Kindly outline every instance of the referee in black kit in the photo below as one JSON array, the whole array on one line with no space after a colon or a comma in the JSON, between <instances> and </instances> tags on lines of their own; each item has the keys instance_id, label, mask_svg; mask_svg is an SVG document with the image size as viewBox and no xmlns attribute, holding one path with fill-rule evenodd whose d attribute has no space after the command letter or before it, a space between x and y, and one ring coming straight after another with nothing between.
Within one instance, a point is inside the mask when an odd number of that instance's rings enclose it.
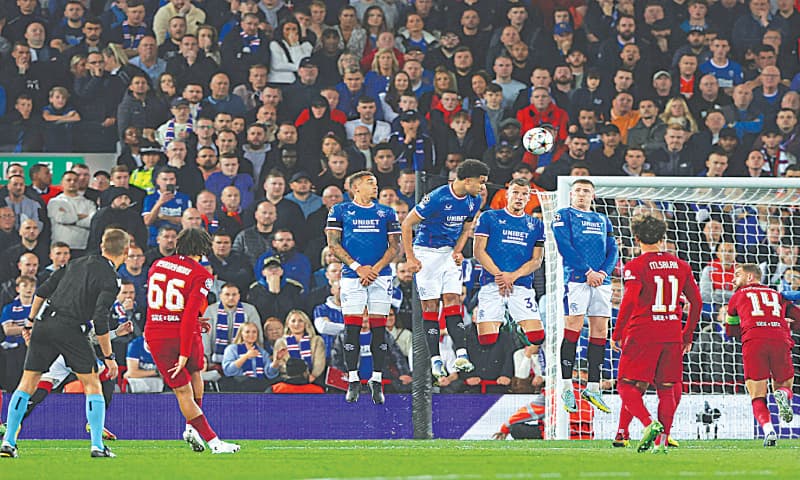
<instances>
[{"instance_id":1,"label":"referee in black kit","mask_svg":"<svg viewBox=\"0 0 800 480\"><path fill-rule=\"evenodd\" d=\"M116 456L102 442L105 414L105 405L98 373L98 364L87 334L90 329L89 321L93 320L95 331L110 378L115 378L119 370L110 343L109 326L111 307L120 288L115 270L126 260L130 240L127 233L118 229L107 229L102 238L100 256L92 255L73 260L57 271L37 289L24 335L30 339L22 377L9 405L6 434L0 447L0 457L17 457L16 437L30 397L34 393L41 376L59 355L63 355L66 365L71 368L83 385L86 396L86 414L91 430L91 457L112 457ZM47 300L48 304L38 320L33 321Z\"/></svg>"}]
</instances>

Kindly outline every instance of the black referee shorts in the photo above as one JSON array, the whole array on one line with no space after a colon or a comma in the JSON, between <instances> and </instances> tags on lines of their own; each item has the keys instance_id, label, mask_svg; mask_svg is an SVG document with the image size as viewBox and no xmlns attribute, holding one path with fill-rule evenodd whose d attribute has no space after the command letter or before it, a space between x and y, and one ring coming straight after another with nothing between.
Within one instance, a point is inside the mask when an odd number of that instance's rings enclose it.
<instances>
[{"instance_id":1,"label":"black referee shorts","mask_svg":"<svg viewBox=\"0 0 800 480\"><path fill-rule=\"evenodd\" d=\"M93 347L86 334L82 332L79 326L71 325L65 321L60 321L59 316L48 318L45 322L37 321L33 330L25 361L25 370L40 372L46 372L59 355L63 355L66 365L77 374L87 374L99 371Z\"/></svg>"}]
</instances>

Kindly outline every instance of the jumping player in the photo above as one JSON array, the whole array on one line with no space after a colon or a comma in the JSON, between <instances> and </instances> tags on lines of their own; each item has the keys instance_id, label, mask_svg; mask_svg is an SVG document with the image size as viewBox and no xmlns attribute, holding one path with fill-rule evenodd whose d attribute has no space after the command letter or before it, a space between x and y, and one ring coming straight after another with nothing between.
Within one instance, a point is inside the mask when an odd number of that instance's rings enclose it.
<instances>
[{"instance_id":1,"label":"jumping player","mask_svg":"<svg viewBox=\"0 0 800 480\"><path fill-rule=\"evenodd\" d=\"M625 290L612 340L615 346L622 342L618 376L618 390L623 407L646 426L638 449L639 453L648 450L655 442L654 453L666 453L668 437L677 406L672 387L682 380L684 353L690 350L694 331L700 316L702 305L700 292L688 263L661 249L666 230L666 223L660 218L650 215L635 217L631 222L631 229L642 253L624 266ZM650 384L654 384L659 398L658 419L653 421L643 401L643 394ZM683 312L679 297L682 292L690 304L688 319L682 327Z\"/></svg>"},{"instance_id":2,"label":"jumping player","mask_svg":"<svg viewBox=\"0 0 800 480\"><path fill-rule=\"evenodd\" d=\"M564 336L560 350L562 381L562 397L565 409L572 414L578 410L573 388L572 377L577 347L585 316L589 316L589 344L587 350L587 358L589 367L587 387L580 395L604 413L610 412L600 393L600 370L603 364L609 321L611 314L611 283L610 274L616 264L618 251L616 242L612 235L612 224L606 216L591 210L595 190L592 181L580 179L571 183L571 207L558 210L554 215L552 227L559 252L563 259L565 288L564 297L565 323Z\"/></svg>"},{"instance_id":3,"label":"jumping player","mask_svg":"<svg viewBox=\"0 0 800 480\"><path fill-rule=\"evenodd\" d=\"M340 295L345 326L345 363L348 369L348 389L345 401L354 402L358 400L361 386L358 369L360 353L360 334L365 307L368 315L371 334L370 348L373 358L373 371L369 383L372 399L375 404L383 404L382 373L388 348L385 338L387 317L391 306L393 288L391 271L389 264L399 251L399 225L395 211L388 207L375 203L378 193L377 179L371 172L361 171L350 176L350 191L354 201L333 205L327 219L326 233L328 245L332 252L343 264Z\"/></svg>"},{"instance_id":4,"label":"jumping player","mask_svg":"<svg viewBox=\"0 0 800 480\"><path fill-rule=\"evenodd\" d=\"M452 339L457 358L454 364L458 371L469 372L474 369L466 350L466 329L461 308L462 275L461 264L464 258L462 252L481 202L478 196L488 178L489 170L485 163L469 159L462 162L456 170L457 179L450 184L438 187L424 197L410 212L402 224L402 241L410 272L415 273L418 291L422 306L424 326L431 358L432 374L436 380L448 376L439 352L440 331L438 321L440 300L442 304L448 333ZM413 231L418 224L419 228L415 238Z\"/></svg>"},{"instance_id":5,"label":"jumping player","mask_svg":"<svg viewBox=\"0 0 800 480\"><path fill-rule=\"evenodd\" d=\"M198 261L211 250L211 237L203 230L192 228L183 230L178 236L175 255L158 259L150 269L148 278L147 319L144 334L157 367L166 385L173 389L181 411L190 427L184 433L184 438L197 452L204 449L202 442L206 442L214 454L239 452L239 445L225 442L219 439L208 423L198 402L202 403L203 386L200 374L204 365L204 350L202 344L200 314L206 310L208 290L213 286L213 278Z\"/></svg>"},{"instance_id":6,"label":"jumping player","mask_svg":"<svg viewBox=\"0 0 800 480\"><path fill-rule=\"evenodd\" d=\"M791 403L794 372L791 353L794 343L785 317L793 318L795 326L800 320L800 310L788 301L777 291L759 283L762 275L758 264L743 264L735 267L734 282L737 290L728 302L726 329L727 336L742 338L742 354L746 386L752 400L752 408L756 420L764 431L764 447L774 447L777 442L777 435L771 421L766 401L768 390L768 380L772 377L773 396L778 406L780 419L788 423L792 421L793 415Z\"/></svg>"},{"instance_id":7,"label":"jumping player","mask_svg":"<svg viewBox=\"0 0 800 480\"><path fill-rule=\"evenodd\" d=\"M529 183L523 179L516 179L509 184L506 194L508 200L506 208L484 212L479 218L475 227L474 254L483 269L480 279L481 285L478 295L478 307L477 324L478 340L481 345L493 345L497 340L500 327L505 321L506 313L521 326L531 344L537 348L544 342L544 332L533 287L533 272L541 266L544 241L544 225L540 220L525 213L524 209L530 199L531 191Z\"/></svg>"}]
</instances>

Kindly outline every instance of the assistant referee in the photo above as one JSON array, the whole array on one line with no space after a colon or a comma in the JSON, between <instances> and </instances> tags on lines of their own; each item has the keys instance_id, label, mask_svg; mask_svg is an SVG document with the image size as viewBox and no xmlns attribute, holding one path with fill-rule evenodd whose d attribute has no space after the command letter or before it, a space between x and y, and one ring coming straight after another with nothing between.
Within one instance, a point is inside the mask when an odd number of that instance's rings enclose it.
<instances>
[{"instance_id":1,"label":"assistant referee","mask_svg":"<svg viewBox=\"0 0 800 480\"><path fill-rule=\"evenodd\" d=\"M100 256L92 255L73 260L57 271L39 287L34 298L25 335L29 335L29 343L22 378L10 401L7 422L7 430L0 448L0 457L17 457L16 437L30 397L34 392L41 377L59 355L63 355L66 365L71 368L83 385L86 396L86 416L91 429L91 457L112 457L116 456L103 444L102 436L105 414L105 406L95 353L87 335L90 328L88 321L93 320L94 328L110 378L116 377L118 369L110 342L109 327L111 308L119 289L116 270L126 260L130 241L127 233L118 229L107 229L102 238ZM48 304L38 319L34 321L46 300Z\"/></svg>"}]
</instances>

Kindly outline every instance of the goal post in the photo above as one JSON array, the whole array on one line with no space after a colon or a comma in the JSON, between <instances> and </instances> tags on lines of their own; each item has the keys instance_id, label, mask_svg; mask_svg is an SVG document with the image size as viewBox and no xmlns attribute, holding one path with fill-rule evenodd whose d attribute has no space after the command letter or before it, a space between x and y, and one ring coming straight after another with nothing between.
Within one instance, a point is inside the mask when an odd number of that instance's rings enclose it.
<instances>
[{"instance_id":1,"label":"goal post","mask_svg":"<svg viewBox=\"0 0 800 480\"><path fill-rule=\"evenodd\" d=\"M609 216L620 251L620 261L612 275L616 289L614 315L621 295L621 266L639 253L627 223L634 214L649 212L663 215L668 224L666 248L690 263L703 293L703 315L695 333L692 351L684 357L683 397L675 419L673 433L676 438L697 438L705 435L725 438L752 438L755 431L742 373L740 344L725 337L721 322L727 300L733 292L732 277L733 265L738 262L761 264L765 283L781 290L796 290L800 298L800 263L798 257L800 242L800 178L614 177L559 177L556 191L539 193L546 230L545 259L547 290L540 307L544 315L546 332L545 355L546 412L547 416L546 437L552 439L569 439L571 429L593 428L595 438L613 438L619 416L619 401L614 386L606 382L604 396L612 409L612 414L604 414L585 406L576 414L566 414L560 396L560 346L563 335L563 268L550 227L556 210L570 206L569 193L572 182L579 178L592 180L596 191L595 209ZM615 356L608 342L602 378L616 380ZM651 413L655 414L656 397L651 390L645 398ZM631 434L635 439L641 430L637 419L631 423ZM585 349L579 343L578 355L585 359ZM797 366L800 361L796 347L793 357ZM609 330L609 339L615 322L613 317Z\"/></svg>"}]
</instances>

